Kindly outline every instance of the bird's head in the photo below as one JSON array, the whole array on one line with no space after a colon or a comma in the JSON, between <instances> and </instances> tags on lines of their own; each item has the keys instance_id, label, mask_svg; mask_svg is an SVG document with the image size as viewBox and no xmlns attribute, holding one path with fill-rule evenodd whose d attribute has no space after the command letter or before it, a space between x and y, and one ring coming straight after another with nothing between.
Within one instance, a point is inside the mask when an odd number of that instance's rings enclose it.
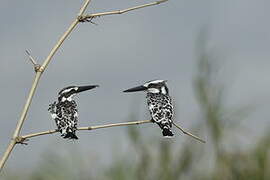
<instances>
[{"instance_id":1,"label":"bird's head","mask_svg":"<svg viewBox=\"0 0 270 180\"><path fill-rule=\"evenodd\" d=\"M91 85L87 86L69 86L62 89L58 94L58 100L63 102L64 101L69 100L67 101L71 101L74 95L75 95L81 92L85 91L98 87L98 85Z\"/></svg>"},{"instance_id":2,"label":"bird's head","mask_svg":"<svg viewBox=\"0 0 270 180\"><path fill-rule=\"evenodd\" d=\"M143 84L143 85L128 89L122 92L130 92L141 91L145 91L149 93L157 94L161 94L168 95L169 93L168 87L166 85L166 80L151 80L153 81L149 81Z\"/></svg>"}]
</instances>

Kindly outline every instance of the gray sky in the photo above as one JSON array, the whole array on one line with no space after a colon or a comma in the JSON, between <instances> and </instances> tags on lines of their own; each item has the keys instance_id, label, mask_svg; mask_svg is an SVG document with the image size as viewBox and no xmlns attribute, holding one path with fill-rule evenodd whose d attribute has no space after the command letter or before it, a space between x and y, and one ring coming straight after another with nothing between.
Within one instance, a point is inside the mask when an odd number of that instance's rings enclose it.
<instances>
[{"instance_id":1,"label":"gray sky","mask_svg":"<svg viewBox=\"0 0 270 180\"><path fill-rule=\"evenodd\" d=\"M194 95L193 84L193 79L196 73L196 41L201 28L207 26L209 31L209 46L220 52L220 59L222 67L222 78L228 83L228 106L236 106L255 102L261 105L247 122L252 133L249 138L253 138L254 134L258 134L269 121L270 61L270 20L270 2L266 0L207 0L201 1L191 0L187 1L171 0L164 4L135 11L122 15L110 16L94 19L98 26L88 23L80 24L67 40L55 56L42 77L23 128L23 134L56 128L47 111L48 106L56 97L58 91L65 86L74 85L99 84L100 88L81 94L77 97L79 108L79 124L83 126L126 121L133 103L137 101L140 120L148 118L143 93L129 94L120 93L125 89L152 79L167 79L171 94L177 106L178 119L184 127L188 128L198 120L199 109ZM25 49L29 49L34 57L41 63L58 39L67 28L78 12L82 1L67 0L25 1L17 1L1 0L0 11L1 26L0 31L0 75L1 89L0 98L2 102L0 114L0 154L2 155L10 139L29 91L34 75L32 67L25 54ZM7 168L32 166L41 158L41 154L53 144L60 144L57 150L73 147L78 147L82 152L98 156L101 162L109 159L111 152L110 146L118 146L120 152L126 152L128 147L125 138L125 128L116 128L90 132L78 133L80 140L76 142L67 142L62 140L58 134L32 139L28 146L17 146L8 161ZM87 10L88 13L121 9L152 1L135 1L117 0L109 3L103 0L99 1L93 1ZM155 133L156 137L161 135L154 125L142 125L145 131ZM174 141L183 142L188 137L177 135Z\"/></svg>"}]
</instances>

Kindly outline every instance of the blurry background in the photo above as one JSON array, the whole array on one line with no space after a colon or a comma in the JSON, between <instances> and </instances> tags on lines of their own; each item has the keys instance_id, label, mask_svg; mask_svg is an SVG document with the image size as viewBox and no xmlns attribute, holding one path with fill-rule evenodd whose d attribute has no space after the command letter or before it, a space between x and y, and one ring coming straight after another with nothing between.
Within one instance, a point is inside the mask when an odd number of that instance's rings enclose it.
<instances>
[{"instance_id":1,"label":"blurry background","mask_svg":"<svg viewBox=\"0 0 270 180\"><path fill-rule=\"evenodd\" d=\"M88 23L80 24L66 41L53 59L41 80L23 128L22 135L56 128L47 111L48 104L55 100L59 90L65 86L76 85L99 84L100 88L81 94L77 97L79 108L79 125L83 126L149 119L149 114L146 106L144 93L123 94L122 90L138 85L153 79L167 79L170 93L174 100L176 112L175 121L190 131L206 140L206 145L197 142L175 129L175 139L163 139L157 125L147 124L134 127L121 127L85 132L78 132L79 141L65 141L57 134L32 138L27 146L18 145L10 157L0 178L7 179L171 179L269 179L270 159L269 151L270 141L269 121L270 89L270 53L269 49L270 41L270 2L265 0L250 1L244 0L206 0L202 1L190 0L171 0L166 3L124 14L94 19L98 26ZM59 1L48 0L44 1L14 1L2 0L0 7L0 60L1 103L0 120L0 151L1 157L9 142L32 83L34 73L24 49L29 49L33 57L42 62L56 42L76 15L83 2L71 0ZM146 3L151 1L135 1L117 0L108 2L103 0L97 1L93 0L88 9L88 13L116 10Z\"/></svg>"}]
</instances>

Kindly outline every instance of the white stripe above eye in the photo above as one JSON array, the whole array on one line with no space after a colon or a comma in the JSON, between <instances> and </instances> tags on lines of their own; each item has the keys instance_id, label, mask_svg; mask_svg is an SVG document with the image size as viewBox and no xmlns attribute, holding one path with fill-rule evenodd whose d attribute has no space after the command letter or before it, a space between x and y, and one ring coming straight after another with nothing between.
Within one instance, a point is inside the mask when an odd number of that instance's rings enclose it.
<instances>
[{"instance_id":1,"label":"white stripe above eye","mask_svg":"<svg viewBox=\"0 0 270 180\"><path fill-rule=\"evenodd\" d=\"M146 87L148 87L149 84L156 84L161 83L166 81L164 80L154 80L147 82L143 85Z\"/></svg>"},{"instance_id":2,"label":"white stripe above eye","mask_svg":"<svg viewBox=\"0 0 270 180\"><path fill-rule=\"evenodd\" d=\"M76 90L77 92L78 88L79 87L71 87L73 88L69 88L62 91L61 94L67 93L71 91L72 90Z\"/></svg>"},{"instance_id":3,"label":"white stripe above eye","mask_svg":"<svg viewBox=\"0 0 270 180\"><path fill-rule=\"evenodd\" d=\"M147 91L151 93L159 93L161 91L159 89L155 88L148 88Z\"/></svg>"}]
</instances>

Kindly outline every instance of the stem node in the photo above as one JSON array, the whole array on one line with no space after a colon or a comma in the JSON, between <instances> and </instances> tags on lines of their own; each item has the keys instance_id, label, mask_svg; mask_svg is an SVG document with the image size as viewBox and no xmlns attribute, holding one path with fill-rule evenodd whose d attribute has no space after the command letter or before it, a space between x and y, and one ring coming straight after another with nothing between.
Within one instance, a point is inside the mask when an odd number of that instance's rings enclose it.
<instances>
[{"instance_id":1,"label":"stem node","mask_svg":"<svg viewBox=\"0 0 270 180\"><path fill-rule=\"evenodd\" d=\"M14 138L14 140L16 143L17 144L29 145L25 142L28 141L30 140L21 136L16 136L18 137Z\"/></svg>"}]
</instances>

